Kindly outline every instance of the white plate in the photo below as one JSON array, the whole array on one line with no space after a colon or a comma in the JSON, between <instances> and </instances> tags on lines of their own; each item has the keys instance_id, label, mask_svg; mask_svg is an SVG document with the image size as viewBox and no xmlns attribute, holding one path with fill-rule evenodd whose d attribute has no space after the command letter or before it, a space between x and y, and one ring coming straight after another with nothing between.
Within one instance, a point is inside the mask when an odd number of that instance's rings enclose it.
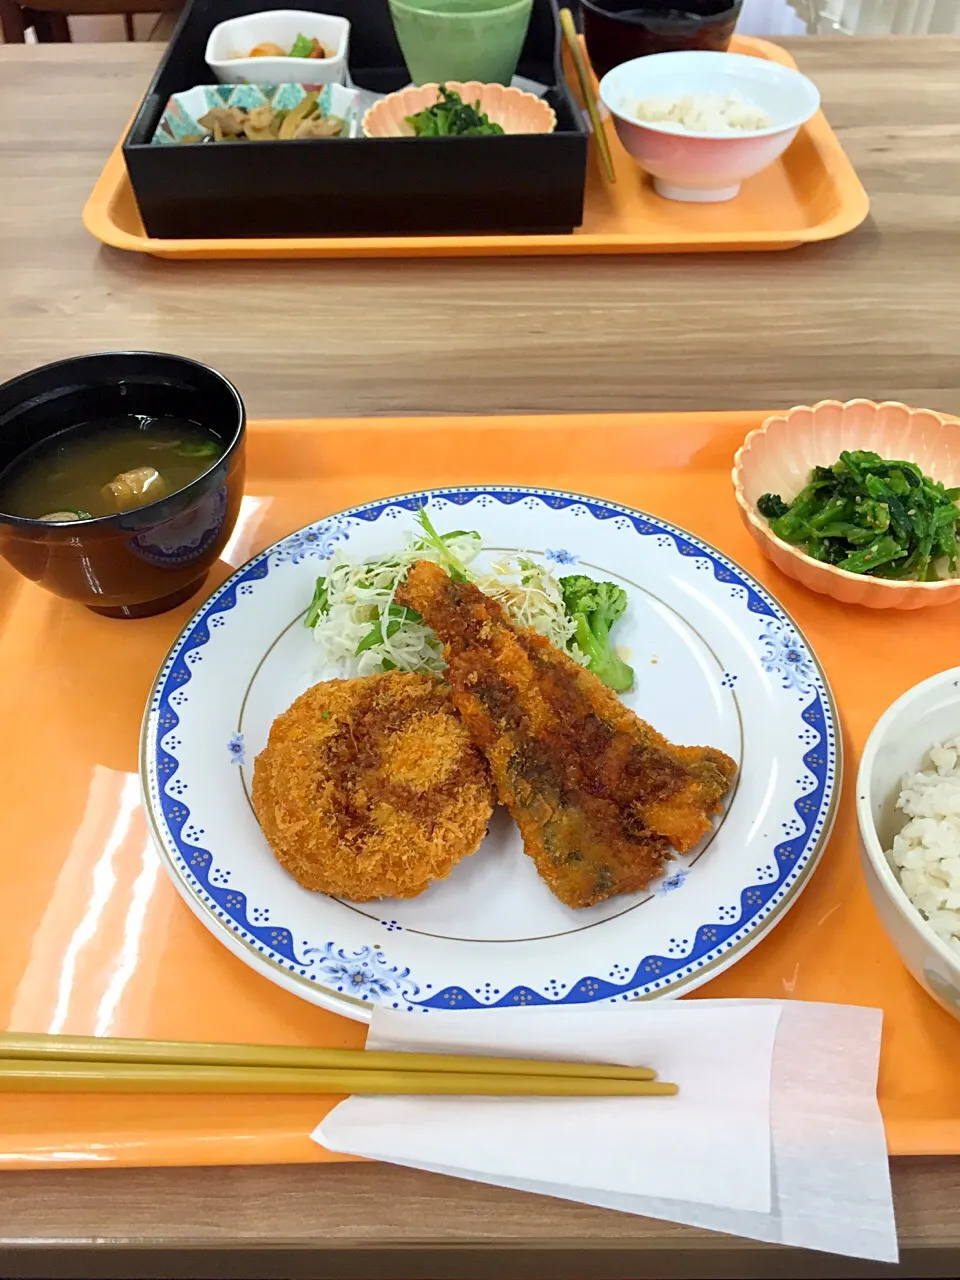
<instances>
[{"instance_id":1,"label":"white plate","mask_svg":"<svg viewBox=\"0 0 960 1280\"><path fill-rule=\"evenodd\" d=\"M410 1010L607 1002L688 992L731 964L761 939L797 898L827 841L839 798L841 750L832 698L816 658L792 621L755 580L710 546L662 520L604 501L550 490L473 486L408 495L358 507L296 532L254 558L214 593L184 628L160 671L147 709L142 736L142 772L150 822L174 881L199 918L241 958L283 988L351 1017L365 1019L373 1003ZM506 812L498 809L482 848L415 900L354 904L305 891L274 861L248 800L254 756L264 747L272 720L312 683L339 673L318 666L318 651L302 620L317 575L338 543L360 559L399 547L421 503L427 502L436 527L477 529L490 549L526 549L625 586L630 601L616 637L637 672L636 687L625 699L636 712L676 743L716 746L736 758L740 771L728 805L710 837L647 891L576 911L558 902L538 877Z\"/></svg>"}]
</instances>

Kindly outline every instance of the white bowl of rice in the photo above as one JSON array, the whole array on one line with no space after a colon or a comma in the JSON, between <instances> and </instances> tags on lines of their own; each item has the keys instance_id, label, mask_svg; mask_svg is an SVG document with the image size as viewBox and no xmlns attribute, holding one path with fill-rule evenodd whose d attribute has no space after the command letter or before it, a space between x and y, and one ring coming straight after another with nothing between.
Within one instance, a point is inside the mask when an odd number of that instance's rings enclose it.
<instances>
[{"instance_id":1,"label":"white bowl of rice","mask_svg":"<svg viewBox=\"0 0 960 1280\"><path fill-rule=\"evenodd\" d=\"M947 1011L960 1020L960 670L959 666L924 681L900 697L877 722L864 749L857 780L857 809L861 840L861 859L872 900L886 930L911 974Z\"/></svg>"},{"instance_id":2,"label":"white bowl of rice","mask_svg":"<svg viewBox=\"0 0 960 1280\"><path fill-rule=\"evenodd\" d=\"M710 203L729 200L738 195L742 181L767 168L787 149L799 130L819 109L819 93L811 81L793 68L753 56L700 50L654 54L622 63L602 78L599 91L625 149L652 177L655 190L668 199Z\"/></svg>"}]
</instances>

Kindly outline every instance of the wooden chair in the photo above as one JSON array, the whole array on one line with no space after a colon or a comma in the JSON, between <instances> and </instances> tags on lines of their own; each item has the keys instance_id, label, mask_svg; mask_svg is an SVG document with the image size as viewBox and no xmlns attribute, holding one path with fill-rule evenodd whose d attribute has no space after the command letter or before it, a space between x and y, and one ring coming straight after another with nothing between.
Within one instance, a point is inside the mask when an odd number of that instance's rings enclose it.
<instances>
[{"instance_id":1,"label":"wooden chair","mask_svg":"<svg viewBox=\"0 0 960 1280\"><path fill-rule=\"evenodd\" d=\"M71 38L67 16L108 15L121 15L124 20L126 39L134 40L134 14L156 14L176 12L182 7L183 0L29 0L29 4L22 4L15 0L0 0L0 28L5 43L24 43L26 30L33 27L39 42L69 42Z\"/></svg>"}]
</instances>

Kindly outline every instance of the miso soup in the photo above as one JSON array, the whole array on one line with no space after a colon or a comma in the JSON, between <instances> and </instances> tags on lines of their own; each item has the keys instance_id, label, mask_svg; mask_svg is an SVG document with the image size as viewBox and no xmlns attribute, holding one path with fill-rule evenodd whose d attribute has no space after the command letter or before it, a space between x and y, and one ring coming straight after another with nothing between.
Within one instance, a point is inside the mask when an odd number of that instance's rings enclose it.
<instances>
[{"instance_id":1,"label":"miso soup","mask_svg":"<svg viewBox=\"0 0 960 1280\"><path fill-rule=\"evenodd\" d=\"M0 513L57 522L102 517L141 507L177 492L208 470L224 452L223 442L203 426L185 420L129 415L69 428L28 449L0 473Z\"/></svg>"}]
</instances>

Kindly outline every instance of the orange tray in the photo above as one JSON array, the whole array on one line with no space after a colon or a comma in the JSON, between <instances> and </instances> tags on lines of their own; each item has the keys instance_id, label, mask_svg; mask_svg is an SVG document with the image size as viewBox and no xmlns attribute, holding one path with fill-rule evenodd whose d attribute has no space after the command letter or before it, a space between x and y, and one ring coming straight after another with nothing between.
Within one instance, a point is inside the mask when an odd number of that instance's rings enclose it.
<instances>
[{"instance_id":1,"label":"orange tray","mask_svg":"<svg viewBox=\"0 0 960 1280\"><path fill-rule=\"evenodd\" d=\"M83 211L84 225L95 238L115 248L174 259L347 258L625 254L786 249L843 235L863 222L869 210L869 200L851 164L821 111L817 113L778 162L744 184L740 195L730 203L715 205L684 204L661 199L622 147L610 123L605 126L618 178L614 186L604 182L593 146L589 160L583 225L570 235L417 236L262 239L150 239L145 232L120 147L114 150ZM787 52L766 41L736 36L731 49L793 67L797 65Z\"/></svg>"},{"instance_id":2,"label":"orange tray","mask_svg":"<svg viewBox=\"0 0 960 1280\"><path fill-rule=\"evenodd\" d=\"M752 952L694 996L793 998L883 1006L886 1014L880 1094L891 1153L960 1155L960 1027L907 974L872 909L858 863L853 781L861 748L880 712L908 687L944 667L955 647L957 608L887 614L851 609L810 593L769 566L740 524L728 475L734 450L765 415L754 413L265 422L250 426L247 496L217 580L279 536L345 506L425 486L494 482L555 486L631 504L687 527L753 571L792 612L817 650L837 695L847 751L844 796L832 841L798 904ZM120 623L54 599L1 565L0 572L0 899L3 904L3 962L0 968L0 1026L29 1031L337 1046L361 1046L365 1028L298 999L266 981L220 945L178 897L153 850L139 799L138 738L142 709L156 669L195 603L157 619ZM331 1159L306 1137L333 1102L322 1098L0 1096L0 1167L304 1162Z\"/></svg>"}]
</instances>

